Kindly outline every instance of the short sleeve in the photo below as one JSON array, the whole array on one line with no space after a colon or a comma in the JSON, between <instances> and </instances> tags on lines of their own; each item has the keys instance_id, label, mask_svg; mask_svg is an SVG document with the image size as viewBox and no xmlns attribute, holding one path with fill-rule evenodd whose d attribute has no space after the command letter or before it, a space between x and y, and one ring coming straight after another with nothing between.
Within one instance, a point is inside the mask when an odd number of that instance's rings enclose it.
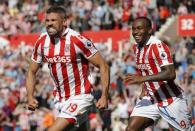
<instances>
[{"instance_id":1,"label":"short sleeve","mask_svg":"<svg viewBox=\"0 0 195 131\"><path fill-rule=\"evenodd\" d=\"M34 62L39 63L41 63L43 59L43 55L42 46L44 41L46 37L47 36L40 36L38 40L36 41L33 51L31 58Z\"/></svg>"},{"instance_id":2,"label":"short sleeve","mask_svg":"<svg viewBox=\"0 0 195 131\"><path fill-rule=\"evenodd\" d=\"M155 56L155 57L157 60L161 68L162 65L163 66L173 64L173 62L169 48L166 44L162 43L157 43L159 44L153 44L153 52Z\"/></svg>"},{"instance_id":3,"label":"short sleeve","mask_svg":"<svg viewBox=\"0 0 195 131\"><path fill-rule=\"evenodd\" d=\"M96 54L98 50L96 49L92 41L88 39L87 38L80 35L76 36L73 36L72 40L81 51L82 53L87 59L91 57Z\"/></svg>"}]
</instances>

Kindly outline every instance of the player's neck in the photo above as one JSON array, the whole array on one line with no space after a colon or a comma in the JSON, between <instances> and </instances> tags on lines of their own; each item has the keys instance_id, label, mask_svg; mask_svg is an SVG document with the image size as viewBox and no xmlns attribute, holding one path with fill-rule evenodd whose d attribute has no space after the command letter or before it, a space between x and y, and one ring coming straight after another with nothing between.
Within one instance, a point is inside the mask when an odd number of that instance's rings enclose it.
<instances>
[{"instance_id":1,"label":"player's neck","mask_svg":"<svg viewBox=\"0 0 195 131\"><path fill-rule=\"evenodd\" d=\"M147 36L149 37L145 37L147 38L143 41L145 42L139 43L138 48L140 49L144 47L146 45L147 45L148 42L151 36Z\"/></svg>"},{"instance_id":2,"label":"player's neck","mask_svg":"<svg viewBox=\"0 0 195 131\"><path fill-rule=\"evenodd\" d=\"M56 34L52 36L49 37L52 39L57 39L64 38L64 37L66 34L66 28L63 28L61 31Z\"/></svg>"}]
</instances>

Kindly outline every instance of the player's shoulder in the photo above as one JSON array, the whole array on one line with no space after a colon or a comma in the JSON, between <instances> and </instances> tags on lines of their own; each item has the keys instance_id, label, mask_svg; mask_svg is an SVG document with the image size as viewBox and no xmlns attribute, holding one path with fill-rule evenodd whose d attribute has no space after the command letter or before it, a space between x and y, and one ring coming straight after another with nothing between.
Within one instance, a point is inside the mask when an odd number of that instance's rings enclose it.
<instances>
[{"instance_id":1,"label":"player's shoulder","mask_svg":"<svg viewBox=\"0 0 195 131\"><path fill-rule=\"evenodd\" d=\"M84 39L88 39L89 41L89 38L88 38L77 31L70 28L68 28L68 34L77 38L81 40Z\"/></svg>"},{"instance_id":2,"label":"player's shoulder","mask_svg":"<svg viewBox=\"0 0 195 131\"><path fill-rule=\"evenodd\" d=\"M45 37L49 37L48 33L46 32L41 32L40 36L39 34L39 39Z\"/></svg>"},{"instance_id":3,"label":"player's shoulder","mask_svg":"<svg viewBox=\"0 0 195 131\"><path fill-rule=\"evenodd\" d=\"M41 32L41 33L38 38L37 41L38 42L39 42L47 38L48 37L49 37L48 33L46 32Z\"/></svg>"},{"instance_id":4,"label":"player's shoulder","mask_svg":"<svg viewBox=\"0 0 195 131\"><path fill-rule=\"evenodd\" d=\"M160 39L154 36L151 36L149 40L149 43L152 45L158 45L163 43Z\"/></svg>"},{"instance_id":5,"label":"player's shoulder","mask_svg":"<svg viewBox=\"0 0 195 131\"><path fill-rule=\"evenodd\" d=\"M81 35L79 32L70 28L68 28L66 29L69 35L79 37L77 36Z\"/></svg>"},{"instance_id":6,"label":"player's shoulder","mask_svg":"<svg viewBox=\"0 0 195 131\"><path fill-rule=\"evenodd\" d=\"M41 32L38 37L35 43L35 46L37 46L41 44L42 43L44 43L45 39L50 36L46 33L48 32Z\"/></svg>"},{"instance_id":7,"label":"player's shoulder","mask_svg":"<svg viewBox=\"0 0 195 131\"><path fill-rule=\"evenodd\" d=\"M85 44L87 48L89 48L93 47L93 45L92 47L93 43L91 39L90 39L86 36L85 36L74 30L69 28L68 34L71 38L72 37L74 38L71 40L75 41L72 43L78 43L76 42L80 43L80 42L84 44L84 46Z\"/></svg>"},{"instance_id":8,"label":"player's shoulder","mask_svg":"<svg viewBox=\"0 0 195 131\"><path fill-rule=\"evenodd\" d=\"M136 42L132 44L132 49L135 50L136 50L137 46L138 46Z\"/></svg>"}]
</instances>

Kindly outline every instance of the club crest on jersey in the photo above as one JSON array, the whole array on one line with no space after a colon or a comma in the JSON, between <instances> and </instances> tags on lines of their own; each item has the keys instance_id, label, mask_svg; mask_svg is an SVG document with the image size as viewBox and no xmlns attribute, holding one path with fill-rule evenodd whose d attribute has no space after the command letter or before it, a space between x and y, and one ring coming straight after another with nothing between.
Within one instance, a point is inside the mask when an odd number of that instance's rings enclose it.
<instances>
[{"instance_id":1,"label":"club crest on jersey","mask_svg":"<svg viewBox=\"0 0 195 131\"><path fill-rule=\"evenodd\" d=\"M158 47L161 48L161 44L158 44Z\"/></svg>"},{"instance_id":2,"label":"club crest on jersey","mask_svg":"<svg viewBox=\"0 0 195 131\"><path fill-rule=\"evenodd\" d=\"M70 45L66 44L65 47L65 52L69 52L70 50Z\"/></svg>"},{"instance_id":3,"label":"club crest on jersey","mask_svg":"<svg viewBox=\"0 0 195 131\"><path fill-rule=\"evenodd\" d=\"M167 59L167 55L165 51L161 51L163 52L160 52L160 58L163 59Z\"/></svg>"}]
</instances>

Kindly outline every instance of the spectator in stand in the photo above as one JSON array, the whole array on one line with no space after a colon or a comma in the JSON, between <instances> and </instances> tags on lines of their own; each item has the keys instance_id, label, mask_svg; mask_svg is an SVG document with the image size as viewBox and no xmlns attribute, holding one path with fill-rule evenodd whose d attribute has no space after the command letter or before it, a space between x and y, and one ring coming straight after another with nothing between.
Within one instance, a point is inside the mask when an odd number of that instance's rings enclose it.
<instances>
[{"instance_id":1,"label":"spectator in stand","mask_svg":"<svg viewBox=\"0 0 195 131\"><path fill-rule=\"evenodd\" d=\"M186 5L183 4L185 3L180 3L180 4L177 11L178 15L184 15L188 13L188 9L187 9Z\"/></svg>"},{"instance_id":2,"label":"spectator in stand","mask_svg":"<svg viewBox=\"0 0 195 131\"><path fill-rule=\"evenodd\" d=\"M83 21L86 20L85 16L87 11L87 17L93 17L96 19L95 22L90 23L90 27L97 26L100 28L95 27L95 30L99 30L104 29L102 26L104 22L100 20L107 14L108 15L106 10L107 6L111 11L109 14L110 18L108 20L113 22L113 18L116 26L111 25L111 29L122 29L127 30L132 20L138 16L146 16L150 18L154 18L151 16L155 16L156 18L161 17L161 21L165 21L167 17L167 12L177 14L185 14L188 12L194 13L193 3L195 3L193 0L187 1L179 1L171 0L167 1L145 0L144 1L140 0L136 0L128 1L130 0L118 1L110 1L106 0L96 1L92 2L91 0L72 0L74 1L66 0L67 1L59 0L60 1L53 0L37 1L39 0L26 1L24 2L15 0L14 2L10 1L1 1L0 8L0 12L2 15L3 22L2 25L4 34L9 34L7 33L14 34L18 33L40 32L44 26L41 21L44 19L44 13L47 8L51 5L64 5L66 8L66 10L70 16L74 16L70 19L76 23L80 23L79 28L74 28L78 30L78 31L89 30L92 28L82 28ZM157 25L157 29L165 22L159 24L160 19L155 19L154 25ZM8 25L9 21L3 19L12 19L13 23L11 29ZM123 14L121 17L121 8L122 10ZM21 20L18 24L18 19L22 19ZM166 5L167 9L163 9Z\"/></svg>"}]
</instances>

